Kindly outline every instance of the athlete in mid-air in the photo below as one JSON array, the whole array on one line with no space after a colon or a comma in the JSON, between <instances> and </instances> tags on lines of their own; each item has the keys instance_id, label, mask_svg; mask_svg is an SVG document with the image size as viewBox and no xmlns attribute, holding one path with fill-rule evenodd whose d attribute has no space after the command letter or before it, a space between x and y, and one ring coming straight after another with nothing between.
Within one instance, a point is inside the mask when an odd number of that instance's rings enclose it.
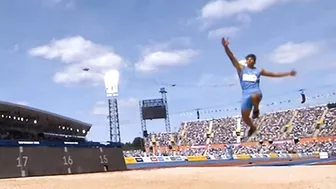
<instances>
[{"instance_id":1,"label":"athlete in mid-air","mask_svg":"<svg viewBox=\"0 0 336 189\"><path fill-rule=\"evenodd\" d=\"M231 61L233 65L236 69L240 80L240 84L242 89L242 97L241 112L243 121L250 127L248 133L248 137L251 137L256 132L257 128L252 121L250 117L251 112L253 109L252 117L253 119L258 118L260 113L259 108L259 104L262 98L262 94L261 90L259 86L260 80L260 76L274 77L275 78L290 76L296 76L296 71L292 71L284 73L274 73L266 71L266 70L255 67L256 61L256 57L253 53L246 56L246 64L244 65L240 64L235 57L229 48L229 44L228 40L223 38L222 40L222 44L224 47L226 53Z\"/></svg>"}]
</instances>

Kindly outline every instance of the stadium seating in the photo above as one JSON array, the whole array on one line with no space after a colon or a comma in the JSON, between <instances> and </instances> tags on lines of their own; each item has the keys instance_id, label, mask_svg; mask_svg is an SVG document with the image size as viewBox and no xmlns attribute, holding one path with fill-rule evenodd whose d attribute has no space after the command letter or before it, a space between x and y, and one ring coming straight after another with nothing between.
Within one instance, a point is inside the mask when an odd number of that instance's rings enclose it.
<instances>
[{"instance_id":1,"label":"stadium seating","mask_svg":"<svg viewBox=\"0 0 336 189\"><path fill-rule=\"evenodd\" d=\"M84 122L60 115L43 110L18 104L15 104L10 102L0 101L0 140L13 140L36 141L73 142L86 142L85 138L87 135L92 125Z\"/></svg>"},{"instance_id":2,"label":"stadium seating","mask_svg":"<svg viewBox=\"0 0 336 189\"><path fill-rule=\"evenodd\" d=\"M263 145L252 146L234 145L233 151L237 154L252 153L270 153L293 152L308 152L326 150L336 150L336 146L334 141L318 142L311 141L303 143L296 144L292 142L278 143L269 144L268 141L283 141L287 140L291 141L295 138L301 139L331 136L336 133L336 109L329 109L325 106L320 106L308 107L297 109L280 111L269 113L262 115L255 121L258 126L258 131L256 136L248 142L256 142L263 141ZM237 143L237 135L239 136L237 125L238 117L228 117L216 119L191 121L182 123L178 133L166 134L168 133L150 133L150 141L157 141L154 143L150 143L147 145L159 149L171 144L172 135L174 139L174 147L175 151L171 150L158 150L154 152L161 155L169 154L173 153L181 155L198 155L206 153L213 155L228 154L227 144L233 144ZM143 156L143 152L138 151L136 152L125 152L125 156ZM242 136L246 130L246 125L241 122L239 130ZM180 148L184 146L189 148ZM147 152L147 155L153 152Z\"/></svg>"}]
</instances>

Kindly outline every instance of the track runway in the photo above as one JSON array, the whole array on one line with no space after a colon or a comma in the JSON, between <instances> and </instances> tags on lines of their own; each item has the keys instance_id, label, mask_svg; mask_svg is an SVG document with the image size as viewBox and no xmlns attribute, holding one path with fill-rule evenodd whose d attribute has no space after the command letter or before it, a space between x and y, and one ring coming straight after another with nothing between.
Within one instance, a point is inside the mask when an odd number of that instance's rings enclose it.
<instances>
[{"instance_id":1,"label":"track runway","mask_svg":"<svg viewBox=\"0 0 336 189\"><path fill-rule=\"evenodd\" d=\"M112 188L125 189L147 189L151 188L166 189L202 189L206 188L217 189L221 189L225 188L234 189L246 188L253 189L309 189L330 189L336 187L336 158L322 160L316 159L294 160L290 161L286 160L270 161L212 161L196 163L181 162L179 165L173 164L163 166L158 163L149 165L144 164L136 166L130 166L130 169L139 169L130 171L92 174L74 175L46 177L11 179L6 179L0 180L1 189L34 189L38 188L51 189L71 189L75 188L82 189L108 189ZM165 169L155 168L156 167L166 167ZM322 165L324 166L309 166L312 165Z\"/></svg>"},{"instance_id":2,"label":"track runway","mask_svg":"<svg viewBox=\"0 0 336 189\"><path fill-rule=\"evenodd\" d=\"M128 169L156 169L160 168L183 167L226 167L237 166L241 167L252 166L296 166L301 165L299 166L306 165L336 165L336 156L328 159L310 158L297 159L287 160L289 159L275 160L262 159L256 160L213 160L202 162L183 162L185 161L180 162L150 163L141 163L133 165L128 165Z\"/></svg>"}]
</instances>

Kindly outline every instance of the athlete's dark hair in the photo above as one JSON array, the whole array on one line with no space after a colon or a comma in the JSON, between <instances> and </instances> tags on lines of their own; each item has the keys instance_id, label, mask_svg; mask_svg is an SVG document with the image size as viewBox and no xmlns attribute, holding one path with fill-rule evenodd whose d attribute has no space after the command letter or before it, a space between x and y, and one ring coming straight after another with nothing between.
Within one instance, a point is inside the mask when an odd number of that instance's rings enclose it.
<instances>
[{"instance_id":1,"label":"athlete's dark hair","mask_svg":"<svg viewBox=\"0 0 336 189\"><path fill-rule=\"evenodd\" d=\"M249 54L245 57L246 61L249 57L250 58L254 59L255 62L257 57L255 56L257 55L251 54Z\"/></svg>"}]
</instances>

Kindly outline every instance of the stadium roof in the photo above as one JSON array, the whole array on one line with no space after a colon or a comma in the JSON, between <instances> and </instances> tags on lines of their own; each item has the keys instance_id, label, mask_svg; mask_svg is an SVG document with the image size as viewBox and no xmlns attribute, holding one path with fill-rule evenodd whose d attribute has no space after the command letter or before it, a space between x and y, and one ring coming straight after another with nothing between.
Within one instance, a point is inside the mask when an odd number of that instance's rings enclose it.
<instances>
[{"instance_id":1,"label":"stadium roof","mask_svg":"<svg viewBox=\"0 0 336 189\"><path fill-rule=\"evenodd\" d=\"M34 128L40 132L48 133L69 135L78 136L86 136L92 125L87 123L64 116L53 113L39 109L18 104L8 102L0 101L0 118L7 120L11 120L13 121L8 121L2 124L29 125L35 125Z\"/></svg>"}]
</instances>

